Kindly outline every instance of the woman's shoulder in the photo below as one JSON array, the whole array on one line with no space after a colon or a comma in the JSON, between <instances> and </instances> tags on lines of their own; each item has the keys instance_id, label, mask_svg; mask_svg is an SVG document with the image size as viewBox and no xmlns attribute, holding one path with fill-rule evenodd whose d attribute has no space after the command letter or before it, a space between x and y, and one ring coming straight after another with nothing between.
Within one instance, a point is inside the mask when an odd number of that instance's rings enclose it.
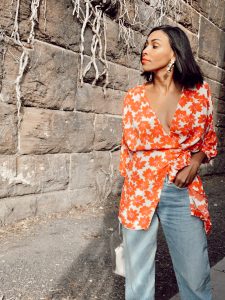
<instances>
[{"instance_id":1,"label":"woman's shoulder","mask_svg":"<svg viewBox=\"0 0 225 300\"><path fill-rule=\"evenodd\" d=\"M137 85L128 89L126 93L125 92L124 102L125 106L127 104L132 104L130 103L135 102L139 100L139 98L140 100L142 95L143 97L143 92L144 84L141 84Z\"/></svg>"},{"instance_id":2,"label":"woman's shoulder","mask_svg":"<svg viewBox=\"0 0 225 300\"><path fill-rule=\"evenodd\" d=\"M200 92L204 92L205 90L208 91L210 90L210 87L208 82L204 79L202 83L198 83L195 85L195 89L199 91Z\"/></svg>"},{"instance_id":3,"label":"woman's shoulder","mask_svg":"<svg viewBox=\"0 0 225 300\"><path fill-rule=\"evenodd\" d=\"M129 94L133 94L142 93L143 89L146 84L147 83L141 83L143 84L139 84L132 87L127 90L128 95Z\"/></svg>"}]
</instances>

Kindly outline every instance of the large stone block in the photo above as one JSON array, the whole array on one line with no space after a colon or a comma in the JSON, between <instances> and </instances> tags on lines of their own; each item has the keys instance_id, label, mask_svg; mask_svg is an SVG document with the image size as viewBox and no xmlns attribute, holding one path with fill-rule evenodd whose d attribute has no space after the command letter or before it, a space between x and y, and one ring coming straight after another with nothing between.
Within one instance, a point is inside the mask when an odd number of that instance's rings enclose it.
<instances>
[{"instance_id":1,"label":"large stone block","mask_svg":"<svg viewBox=\"0 0 225 300\"><path fill-rule=\"evenodd\" d=\"M71 167L70 174L71 174L70 181L70 189L76 189L91 188L95 187L95 180L96 172L95 174L96 169L95 164L94 154L95 153L92 152L88 153L76 153L71 155L71 164L70 169Z\"/></svg>"},{"instance_id":2,"label":"large stone block","mask_svg":"<svg viewBox=\"0 0 225 300\"><path fill-rule=\"evenodd\" d=\"M135 69L139 70L141 65L140 58L141 52L146 40L146 37L142 35L138 32L134 31L130 33L129 47L127 48L125 43L122 39L118 39L119 33L119 25L115 22L108 18L107 17L106 22L107 49L106 52L107 58L109 61ZM127 52L128 49L129 55Z\"/></svg>"},{"instance_id":3,"label":"large stone block","mask_svg":"<svg viewBox=\"0 0 225 300\"><path fill-rule=\"evenodd\" d=\"M210 4L211 0L192 0L191 2L188 0L183 0L186 2L199 12L201 14L205 16L206 17L207 17L210 9Z\"/></svg>"},{"instance_id":4,"label":"large stone block","mask_svg":"<svg viewBox=\"0 0 225 300\"><path fill-rule=\"evenodd\" d=\"M218 155L215 159L214 168L214 174L219 173L224 173L225 167L225 148L222 148L218 149Z\"/></svg>"},{"instance_id":5,"label":"large stone block","mask_svg":"<svg viewBox=\"0 0 225 300\"><path fill-rule=\"evenodd\" d=\"M225 42L224 44L225 37L225 33L220 30L214 25L209 21L203 17L201 17L200 22L199 48L199 54L198 52L199 57L213 64L218 64L219 67L224 67L224 62Z\"/></svg>"},{"instance_id":6,"label":"large stone block","mask_svg":"<svg viewBox=\"0 0 225 300\"><path fill-rule=\"evenodd\" d=\"M221 127L216 127L215 130L216 130L216 134L218 139L218 147L225 147L225 129Z\"/></svg>"},{"instance_id":7,"label":"large stone block","mask_svg":"<svg viewBox=\"0 0 225 300\"><path fill-rule=\"evenodd\" d=\"M213 100L214 98L225 101L225 85L222 84L218 82L212 80L208 78L206 80L209 84L211 91L212 96Z\"/></svg>"},{"instance_id":8,"label":"large stone block","mask_svg":"<svg viewBox=\"0 0 225 300\"><path fill-rule=\"evenodd\" d=\"M206 1L204 2L209 2L208 16L209 20L215 24L220 28L223 30L224 29L222 25L224 20L225 14L225 4L224 0L219 0L213 1L215 0L209 0L211 1Z\"/></svg>"},{"instance_id":9,"label":"large stone block","mask_svg":"<svg viewBox=\"0 0 225 300\"><path fill-rule=\"evenodd\" d=\"M96 115L95 124L95 132L94 149L96 150L100 150L111 149L119 145L121 140L122 130L121 118L119 117L115 117L104 115Z\"/></svg>"},{"instance_id":10,"label":"large stone block","mask_svg":"<svg viewBox=\"0 0 225 300\"><path fill-rule=\"evenodd\" d=\"M3 154L12 154L16 152L17 148L17 111L15 106L6 104L0 102L0 153Z\"/></svg>"},{"instance_id":11,"label":"large stone block","mask_svg":"<svg viewBox=\"0 0 225 300\"><path fill-rule=\"evenodd\" d=\"M178 24L182 25L182 26L193 33L198 34L199 26L199 14L189 5L181 1L175 5L175 2L169 1L168 2L169 7L168 10L168 15L172 20L176 20Z\"/></svg>"},{"instance_id":12,"label":"large stone block","mask_svg":"<svg viewBox=\"0 0 225 300\"><path fill-rule=\"evenodd\" d=\"M25 71L24 72L22 80L20 84L21 94L20 100L24 106L31 106L55 109L68 110L73 110L75 105L75 96L77 84L78 62L78 54L74 53L71 51L67 50L35 40L34 49L29 51L29 62ZM2 102L13 103L17 102L15 81L19 73L19 65L15 58L19 60L22 53L20 49L15 46L7 45L2 68L3 70L2 88L0 96Z\"/></svg>"},{"instance_id":13,"label":"large stone block","mask_svg":"<svg viewBox=\"0 0 225 300\"><path fill-rule=\"evenodd\" d=\"M186 34L188 38L189 39L193 54L196 56L197 56L198 46L198 36L190 31L180 24L175 22L175 20L173 20L170 18L166 16L165 15L162 19L163 24L167 24L172 26L176 26L182 29Z\"/></svg>"},{"instance_id":14,"label":"large stone block","mask_svg":"<svg viewBox=\"0 0 225 300\"><path fill-rule=\"evenodd\" d=\"M75 95L77 83L78 63L78 55L69 50L65 50L61 48L38 41L35 41L34 50L30 54L29 71L24 75L24 79L21 88L22 99L25 105L42 107L65 110L73 110L75 105Z\"/></svg>"},{"instance_id":15,"label":"large stone block","mask_svg":"<svg viewBox=\"0 0 225 300\"><path fill-rule=\"evenodd\" d=\"M225 128L225 114L223 114L216 112L215 115L215 124L217 127L221 127Z\"/></svg>"},{"instance_id":16,"label":"large stone block","mask_svg":"<svg viewBox=\"0 0 225 300\"><path fill-rule=\"evenodd\" d=\"M219 68L216 66L202 59L198 58L196 60L200 67L203 72L204 76L208 77L208 78L218 82L224 82L225 80L225 71L223 69Z\"/></svg>"},{"instance_id":17,"label":"large stone block","mask_svg":"<svg viewBox=\"0 0 225 300\"><path fill-rule=\"evenodd\" d=\"M53 44L59 45L67 49L71 49L76 52L80 52L80 36L82 25L78 21L75 15L73 17L73 6L72 1L68 0L57 0L59 1L52 0L48 0L45 8L45 2L41 1L40 7L39 22L36 28L36 34L37 38Z\"/></svg>"},{"instance_id":18,"label":"large stone block","mask_svg":"<svg viewBox=\"0 0 225 300\"><path fill-rule=\"evenodd\" d=\"M1 0L0 5L0 10L1 30L3 31L10 36L13 30L14 21L16 13L17 4L13 1L7 0ZM31 13L30 6L31 6L31 2L28 0L20 1L20 2L18 14L19 32L21 35L21 31L25 31L25 24L21 26L24 20L27 20L26 25L26 31L28 32L30 28L31 24L29 20L29 17Z\"/></svg>"},{"instance_id":19,"label":"large stone block","mask_svg":"<svg viewBox=\"0 0 225 300\"><path fill-rule=\"evenodd\" d=\"M140 75L141 71L140 71L133 69L117 64L116 64L109 62L108 65L108 81L109 81L107 86L108 88L126 91L130 88L142 83L144 80ZM93 67L92 65L90 69L84 77L84 82L92 83L92 82L95 78L95 71ZM98 67L99 73L103 73L103 65L96 58L96 63ZM100 78L97 82L97 85L101 86L105 83L105 79L103 80L101 76ZM84 65L87 65L90 60L90 57L84 56Z\"/></svg>"},{"instance_id":20,"label":"large stone block","mask_svg":"<svg viewBox=\"0 0 225 300\"><path fill-rule=\"evenodd\" d=\"M215 112L222 113L220 114L225 114L225 101L224 101L217 99L213 99L214 101L214 108Z\"/></svg>"},{"instance_id":21,"label":"large stone block","mask_svg":"<svg viewBox=\"0 0 225 300\"><path fill-rule=\"evenodd\" d=\"M68 191L59 191L47 193L27 195L9 198L1 199L0 206L0 225L3 225L13 223L29 217L39 216L46 215L53 213L61 212L69 210L74 205L70 199L70 195Z\"/></svg>"},{"instance_id":22,"label":"large stone block","mask_svg":"<svg viewBox=\"0 0 225 300\"><path fill-rule=\"evenodd\" d=\"M94 112L102 114L106 113L116 115L121 115L123 106L123 99L125 95L125 92L119 90L107 89L106 97L101 87L97 86L93 86L84 82L84 86L77 88L76 99L76 104L75 109L78 111Z\"/></svg>"},{"instance_id":23,"label":"large stone block","mask_svg":"<svg viewBox=\"0 0 225 300\"><path fill-rule=\"evenodd\" d=\"M67 155L61 154L55 155L31 156L23 156L17 157L11 156L0 156L0 197L9 197L17 195L21 195L46 192L58 190L62 190L67 188L69 180L69 159Z\"/></svg>"},{"instance_id":24,"label":"large stone block","mask_svg":"<svg viewBox=\"0 0 225 300\"><path fill-rule=\"evenodd\" d=\"M95 151L90 153L77 153L71 155L71 166L70 189L74 198L75 203L84 203L96 201L100 203L105 201L110 194L114 195L119 193L119 184L117 184L117 179L119 178L118 167L118 154L116 161L115 155L107 151ZM88 200L84 200L87 198Z\"/></svg>"},{"instance_id":25,"label":"large stone block","mask_svg":"<svg viewBox=\"0 0 225 300\"><path fill-rule=\"evenodd\" d=\"M20 134L20 152L24 154L41 154L46 153L69 152L86 152L93 148L94 128L93 124L94 120L94 114L90 113L74 112L68 112L56 111L32 108L25 108Z\"/></svg>"},{"instance_id":26,"label":"large stone block","mask_svg":"<svg viewBox=\"0 0 225 300\"><path fill-rule=\"evenodd\" d=\"M1 58L1 66L2 72L0 96L0 101L11 104L16 104L17 99L16 96L16 87L15 82L17 77L19 73L19 61L22 54L21 48L17 46L12 44L7 44L3 42L2 44L4 48L3 49L4 54Z\"/></svg>"}]
</instances>

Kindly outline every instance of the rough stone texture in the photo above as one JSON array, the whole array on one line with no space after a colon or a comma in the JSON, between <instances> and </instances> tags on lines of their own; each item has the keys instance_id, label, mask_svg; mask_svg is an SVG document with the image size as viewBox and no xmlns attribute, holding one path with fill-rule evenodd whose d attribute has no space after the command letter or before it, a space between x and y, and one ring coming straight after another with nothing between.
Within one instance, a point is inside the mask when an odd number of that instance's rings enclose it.
<instances>
[{"instance_id":1,"label":"rough stone texture","mask_svg":"<svg viewBox=\"0 0 225 300\"><path fill-rule=\"evenodd\" d=\"M211 0L206 0L208 1L202 0L192 0L191 2L188 0L183 0L194 7L197 11L208 19L216 25L223 30L225 29L224 24L224 23L225 9L224 11L225 1L223 0L215 0L217 1Z\"/></svg>"},{"instance_id":2,"label":"rough stone texture","mask_svg":"<svg viewBox=\"0 0 225 300\"><path fill-rule=\"evenodd\" d=\"M118 151L113 153L113 155L107 151L95 151L88 153L77 153L71 155L71 176L70 189L73 194L80 193L83 197L82 203L87 203L87 199L92 199L92 201L96 201L104 203L104 201L111 193L113 196L119 194L119 188L121 188L121 179L118 171L119 155ZM77 198L80 198L79 194Z\"/></svg>"},{"instance_id":3,"label":"rough stone texture","mask_svg":"<svg viewBox=\"0 0 225 300\"><path fill-rule=\"evenodd\" d=\"M214 98L213 97L214 105L214 110L219 113L224 114L225 114L225 102L221 100Z\"/></svg>"},{"instance_id":4,"label":"rough stone texture","mask_svg":"<svg viewBox=\"0 0 225 300\"><path fill-rule=\"evenodd\" d=\"M218 147L225 147L225 133L224 135L225 129L222 127L218 127L216 128L216 132L218 139Z\"/></svg>"},{"instance_id":5,"label":"rough stone texture","mask_svg":"<svg viewBox=\"0 0 225 300\"><path fill-rule=\"evenodd\" d=\"M27 67L29 71L25 73L23 81L21 84L21 100L24 105L41 107L54 109L69 110L73 110L75 105L75 95L77 83L77 72L78 56L77 54L43 42L35 41L34 50L30 50L29 63ZM16 48L8 45L5 57L4 66L4 74L2 84L2 88L1 97L3 102L12 103L16 102L15 86L14 82L18 74L18 64L13 63L13 56L18 57L22 54ZM45 72L43 72L43 66L45 66Z\"/></svg>"},{"instance_id":6,"label":"rough stone texture","mask_svg":"<svg viewBox=\"0 0 225 300\"><path fill-rule=\"evenodd\" d=\"M181 25L182 24L177 23L172 19L166 16L164 16L163 19L163 24L168 24L168 25L180 27L187 35L191 45L192 51L195 57L197 58L197 54L199 43L197 35L191 32Z\"/></svg>"},{"instance_id":7,"label":"rough stone texture","mask_svg":"<svg viewBox=\"0 0 225 300\"><path fill-rule=\"evenodd\" d=\"M131 46L129 50L129 55L130 56L126 55L126 48L123 43L119 40L118 41L119 28L118 24L109 19L107 19L106 26L106 34L108 41L110 41L107 45L107 59L114 62L118 64L124 65L128 67L136 69L140 69L140 56L142 48L146 40L146 37L135 31L134 32L133 41L130 46Z\"/></svg>"},{"instance_id":8,"label":"rough stone texture","mask_svg":"<svg viewBox=\"0 0 225 300\"><path fill-rule=\"evenodd\" d=\"M224 63L225 43L225 32L218 30L216 26L214 25L209 21L203 17L201 17L200 26L200 30L199 49L199 57L204 59L209 62L213 64L218 64L219 67L223 68L225 67ZM209 40L209 31L210 33L210 43L208 42Z\"/></svg>"},{"instance_id":9,"label":"rough stone texture","mask_svg":"<svg viewBox=\"0 0 225 300\"><path fill-rule=\"evenodd\" d=\"M20 152L23 154L33 154L73 152L86 152L91 150L93 146L94 132L93 124L94 120L94 115L90 113L86 114L81 112L64 112L52 110L48 110L33 108L25 108L23 119L21 126L20 145Z\"/></svg>"},{"instance_id":10,"label":"rough stone texture","mask_svg":"<svg viewBox=\"0 0 225 300\"><path fill-rule=\"evenodd\" d=\"M221 127L225 128L225 114L222 114L217 112L215 115L216 125L217 127Z\"/></svg>"},{"instance_id":11,"label":"rough stone texture","mask_svg":"<svg viewBox=\"0 0 225 300\"><path fill-rule=\"evenodd\" d=\"M78 23L76 18L73 14L73 8L72 4L70 0L57 0L59 1L52 0L48 0L46 14L45 9L44 0L41 4L40 9L39 23L37 27L37 37L49 43L59 45L66 49L70 49L76 52L79 52L80 35L81 29L81 24ZM87 36L91 38L91 34ZM46 17L46 22L44 21Z\"/></svg>"},{"instance_id":12,"label":"rough stone texture","mask_svg":"<svg viewBox=\"0 0 225 300\"><path fill-rule=\"evenodd\" d=\"M121 140L122 130L121 118L98 114L97 116L96 114L95 125L95 134L94 149L96 150L107 149L111 149L119 145Z\"/></svg>"},{"instance_id":13,"label":"rough stone texture","mask_svg":"<svg viewBox=\"0 0 225 300\"><path fill-rule=\"evenodd\" d=\"M181 1L179 1L180 6L180 10L177 8L175 11L172 7L173 4L174 6L174 3L170 3L171 7L170 11L169 9L169 14L168 16L172 19L177 20L177 23L181 25L193 33L198 34L199 28L199 21L200 15L188 5L185 3Z\"/></svg>"},{"instance_id":14,"label":"rough stone texture","mask_svg":"<svg viewBox=\"0 0 225 300\"><path fill-rule=\"evenodd\" d=\"M95 185L95 172L96 170L95 165L94 154L95 153L92 152L88 153L80 153L72 154L71 157L71 176L70 189L72 189L93 188Z\"/></svg>"},{"instance_id":15,"label":"rough stone texture","mask_svg":"<svg viewBox=\"0 0 225 300\"><path fill-rule=\"evenodd\" d=\"M202 71L203 71L204 75L208 77L209 79L214 80L218 82L225 82L225 70L223 70L208 62L202 59L198 58L197 61L200 66Z\"/></svg>"},{"instance_id":16,"label":"rough stone texture","mask_svg":"<svg viewBox=\"0 0 225 300\"><path fill-rule=\"evenodd\" d=\"M75 96L77 81L77 75L78 55L70 51L61 49L51 45L37 41L35 41L34 47L34 51L32 51L30 57L29 70L24 77L24 80L21 88L22 98L24 105L41 107L54 109L69 110L73 110L75 105ZM43 66L45 66L45 70L43 73Z\"/></svg>"},{"instance_id":17,"label":"rough stone texture","mask_svg":"<svg viewBox=\"0 0 225 300\"><path fill-rule=\"evenodd\" d=\"M104 96L102 88L98 86L93 87L89 84L84 83L83 87L79 87L77 88L75 109L78 111L90 112L94 112L102 114L109 113L107 114L120 115L122 114L123 103L123 99L126 93L119 90L108 89L105 98Z\"/></svg>"},{"instance_id":18,"label":"rough stone texture","mask_svg":"<svg viewBox=\"0 0 225 300\"><path fill-rule=\"evenodd\" d=\"M20 195L39 193L43 193L53 191L66 189L68 185L69 181L69 157L65 154L58 154L56 155L26 156L20 156L16 158L15 156L0 156L0 198L11 196Z\"/></svg>"},{"instance_id":19,"label":"rough stone texture","mask_svg":"<svg viewBox=\"0 0 225 300\"><path fill-rule=\"evenodd\" d=\"M2 77L1 82L0 101L1 101L5 103L14 104L16 103L15 81L18 75L19 61L19 59L22 53L21 49L17 46L9 44L7 46L7 44L3 42L4 48L4 55L2 58Z\"/></svg>"},{"instance_id":20,"label":"rough stone texture","mask_svg":"<svg viewBox=\"0 0 225 300\"><path fill-rule=\"evenodd\" d=\"M31 215L50 213L55 211L66 210L73 206L86 205L96 203L100 205L120 196L123 180L119 172L120 145L122 130L121 117L124 97L127 90L142 83L140 57L141 52L152 25L152 2L140 0L136 1L140 14L138 19L146 25L133 24L134 10L129 6L131 19L126 18L125 25L131 24L130 36L134 38L134 43L130 48L130 56L126 55L126 44L118 39L119 26L115 18L119 15L118 7L111 7L106 16L107 56L109 76L106 96L102 89L106 78L100 77L95 88L91 84L95 77L95 71L93 65L85 76L83 86L79 83L80 51L80 36L82 24L73 13L73 6L71 0L49 0L40 2L40 9L38 13L38 21L35 27L35 39L34 48L29 50L29 61L20 83L22 108L20 112L21 126L17 125L17 97L15 87L15 81L19 73L19 60L22 54L21 47L15 45L12 38L2 42L0 48L0 172L0 222L13 222ZM224 173L225 165L225 141L224 137L225 117L225 1L204 0L182 0L180 14L175 16L171 8L168 15L163 18L162 23L178 26L185 31L190 41L193 52L211 89L214 106L214 122L219 141L219 154L211 163L202 165L200 175ZM16 1L4 0L0 4L0 30L10 38L14 22ZM30 11L31 0L20 1L18 20L21 41L26 41L31 30ZM89 26L84 32L84 67L90 60L93 31ZM99 74L103 71L103 63L96 57Z\"/></svg>"},{"instance_id":21,"label":"rough stone texture","mask_svg":"<svg viewBox=\"0 0 225 300\"><path fill-rule=\"evenodd\" d=\"M121 65L115 64L110 62L108 63L109 75L109 79L108 77L109 82L107 86L108 88L122 90L122 91L126 91L130 88L134 87L134 86L143 82L143 78L140 78L140 75L141 71L134 70ZM93 66L92 66L85 76L84 79L85 82L92 83L95 77L95 74ZM103 67L101 63L96 58L96 63L99 69L99 73L102 73L103 69ZM90 60L90 57L84 56L84 65L88 64ZM103 83L100 78L98 81L99 81L98 85L103 85Z\"/></svg>"},{"instance_id":22,"label":"rough stone texture","mask_svg":"<svg viewBox=\"0 0 225 300\"><path fill-rule=\"evenodd\" d=\"M225 85L209 79L208 77L207 79L206 79L209 84L211 89L212 97L213 99L218 98L216 99L223 100L224 102L225 98Z\"/></svg>"},{"instance_id":23,"label":"rough stone texture","mask_svg":"<svg viewBox=\"0 0 225 300\"><path fill-rule=\"evenodd\" d=\"M39 194L35 194L1 199L0 222L3 225L16 222L27 217L33 216L44 215L57 212L68 210L72 208L73 204L67 191L59 191L55 192L45 193Z\"/></svg>"},{"instance_id":24,"label":"rough stone texture","mask_svg":"<svg viewBox=\"0 0 225 300\"><path fill-rule=\"evenodd\" d=\"M17 123L16 110L14 106L5 104L0 102L0 153L3 154L12 154L16 152L17 148Z\"/></svg>"}]
</instances>

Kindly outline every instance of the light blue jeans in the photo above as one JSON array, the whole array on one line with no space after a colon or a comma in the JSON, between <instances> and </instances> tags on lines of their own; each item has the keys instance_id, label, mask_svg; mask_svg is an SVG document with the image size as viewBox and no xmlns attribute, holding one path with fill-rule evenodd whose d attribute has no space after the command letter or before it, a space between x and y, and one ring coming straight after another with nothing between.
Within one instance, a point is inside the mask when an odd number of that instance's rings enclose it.
<instances>
[{"instance_id":1,"label":"light blue jeans","mask_svg":"<svg viewBox=\"0 0 225 300\"><path fill-rule=\"evenodd\" d=\"M212 300L211 282L210 273L210 266L208 256L207 241L203 221L197 217L190 215L188 191L187 187L181 188L177 187L174 183L168 183L168 174L165 179L159 202L148 230L136 230L128 229L122 226L123 237L124 241L126 281L125 282L125 300L151 300L155 299L155 257L157 246L157 235L159 223L160 222L164 233L171 257L176 278L180 294L181 300Z\"/></svg>"}]
</instances>

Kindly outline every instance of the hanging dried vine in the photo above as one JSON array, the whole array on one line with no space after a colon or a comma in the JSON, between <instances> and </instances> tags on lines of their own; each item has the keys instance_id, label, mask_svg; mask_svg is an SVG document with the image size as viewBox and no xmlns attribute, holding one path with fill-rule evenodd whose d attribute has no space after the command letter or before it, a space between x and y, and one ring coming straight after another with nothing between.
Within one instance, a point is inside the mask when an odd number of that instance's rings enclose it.
<instances>
[{"instance_id":1,"label":"hanging dried vine","mask_svg":"<svg viewBox=\"0 0 225 300\"><path fill-rule=\"evenodd\" d=\"M152 26L156 26L161 24L164 16L168 15L172 15L172 17L176 22L181 10L181 0L158 0L144 1L151 9L143 22L140 18L139 6L137 1L131 0L82 0L71 0L73 4L73 13L82 24L80 40L80 66L79 75L80 85L83 86L83 78L93 65L95 72L95 77L91 85L95 85L97 80L105 74L105 83L103 87L104 95L106 92L106 87L108 84L108 64L106 56L107 45L106 28L106 16L113 13L113 19L118 23L119 27L118 39L122 44L128 56L132 47L138 48L135 43L133 26L138 28L147 29L150 18ZM84 35L85 31L88 26L90 27L93 33L91 45L91 56L90 60L84 68ZM97 58L103 65L103 73L99 72L97 64Z\"/></svg>"}]
</instances>

